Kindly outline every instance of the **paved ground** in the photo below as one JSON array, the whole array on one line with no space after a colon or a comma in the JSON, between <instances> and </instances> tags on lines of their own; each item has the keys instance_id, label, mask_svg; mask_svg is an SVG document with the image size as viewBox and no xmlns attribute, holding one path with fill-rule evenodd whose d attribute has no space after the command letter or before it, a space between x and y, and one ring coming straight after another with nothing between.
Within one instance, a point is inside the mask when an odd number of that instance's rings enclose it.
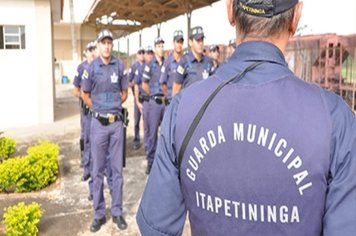
<instances>
[{"instance_id":1,"label":"paved ground","mask_svg":"<svg viewBox=\"0 0 356 236\"><path fill-rule=\"evenodd\" d=\"M88 201L88 188L86 182L81 182L82 169L80 168L79 147L79 118L77 101L72 95L72 89L71 85L57 85L56 92L56 98L55 113L56 121L52 124L16 129L4 130L6 136L14 137L18 143L18 154L24 153L29 145L35 143L39 140L46 139L60 144L60 176L56 182L42 191L32 193L20 194L0 194L0 219L2 222L3 208L16 204L21 201L28 203L35 201L41 204L44 211L40 224L40 236L56 236L60 235L71 236L98 235L103 236L124 235L133 236L140 235L135 219L138 206L147 178L144 172L146 164L143 148L136 151L131 150L133 135L133 116L132 108L133 100L131 94L125 105L128 107L130 116L130 123L128 128L126 168L124 170L124 214L128 224L128 229L122 232L111 222L110 205L110 196L106 185L105 188L105 196L107 208L107 222L97 233L93 234L89 230L93 215L92 202ZM0 223L0 235L4 235L4 226ZM189 230L189 226L186 226L185 236L190 235Z\"/></svg>"}]
</instances>

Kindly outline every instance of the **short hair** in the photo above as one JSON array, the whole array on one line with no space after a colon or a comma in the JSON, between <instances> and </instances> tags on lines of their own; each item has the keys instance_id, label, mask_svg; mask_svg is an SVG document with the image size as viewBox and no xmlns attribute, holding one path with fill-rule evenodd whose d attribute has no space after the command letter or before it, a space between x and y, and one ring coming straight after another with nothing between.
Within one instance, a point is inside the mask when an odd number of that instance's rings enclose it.
<instances>
[{"instance_id":1,"label":"short hair","mask_svg":"<svg viewBox=\"0 0 356 236\"><path fill-rule=\"evenodd\" d=\"M295 6L286 11L272 17L267 17L255 16L247 13L241 10L237 7L238 1L235 0L233 6L237 29L239 35L240 33L242 40L248 36L256 38L265 38L269 36L277 35L284 30L289 27L293 19ZM274 0L260 0L265 4L271 4ZM246 0L246 2L253 2L256 0Z\"/></svg>"}]
</instances>

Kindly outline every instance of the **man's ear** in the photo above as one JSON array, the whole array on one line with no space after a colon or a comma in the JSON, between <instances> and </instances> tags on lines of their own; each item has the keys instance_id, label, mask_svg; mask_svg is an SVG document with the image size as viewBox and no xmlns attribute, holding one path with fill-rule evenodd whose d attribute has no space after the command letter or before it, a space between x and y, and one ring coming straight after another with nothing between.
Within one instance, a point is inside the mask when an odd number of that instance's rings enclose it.
<instances>
[{"instance_id":1,"label":"man's ear","mask_svg":"<svg viewBox=\"0 0 356 236\"><path fill-rule=\"evenodd\" d=\"M189 41L188 42L190 47L192 47L193 41L193 39L189 39Z\"/></svg>"},{"instance_id":2,"label":"man's ear","mask_svg":"<svg viewBox=\"0 0 356 236\"><path fill-rule=\"evenodd\" d=\"M226 0L227 12L228 19L231 25L231 26L235 26L236 24L234 13L234 11L233 4L234 0Z\"/></svg>"},{"instance_id":3,"label":"man's ear","mask_svg":"<svg viewBox=\"0 0 356 236\"><path fill-rule=\"evenodd\" d=\"M300 18L302 13L303 3L304 2L298 2L294 10L294 13L292 22L289 28L290 37L292 37L295 33L297 29Z\"/></svg>"}]
</instances>

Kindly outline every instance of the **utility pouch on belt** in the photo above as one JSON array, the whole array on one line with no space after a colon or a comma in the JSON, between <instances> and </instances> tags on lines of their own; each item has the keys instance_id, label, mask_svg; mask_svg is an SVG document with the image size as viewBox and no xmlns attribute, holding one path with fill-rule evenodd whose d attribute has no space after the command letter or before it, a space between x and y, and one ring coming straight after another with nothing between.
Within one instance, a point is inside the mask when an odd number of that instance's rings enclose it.
<instances>
[{"instance_id":1,"label":"utility pouch on belt","mask_svg":"<svg viewBox=\"0 0 356 236\"><path fill-rule=\"evenodd\" d=\"M146 101L147 103L149 101L150 97L147 95L140 94L139 97L139 102L142 103Z\"/></svg>"},{"instance_id":2,"label":"utility pouch on belt","mask_svg":"<svg viewBox=\"0 0 356 236\"><path fill-rule=\"evenodd\" d=\"M92 116L95 118L104 126L106 126L120 120L122 120L121 117L120 117L116 115L110 114L110 113L104 116L96 112L94 112L93 111Z\"/></svg>"}]
</instances>

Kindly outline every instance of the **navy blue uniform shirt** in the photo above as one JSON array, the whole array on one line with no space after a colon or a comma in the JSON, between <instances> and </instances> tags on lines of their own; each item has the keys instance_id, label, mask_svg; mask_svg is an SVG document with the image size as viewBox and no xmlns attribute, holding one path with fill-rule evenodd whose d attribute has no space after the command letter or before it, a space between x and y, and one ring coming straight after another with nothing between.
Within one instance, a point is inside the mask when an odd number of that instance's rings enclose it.
<instances>
[{"instance_id":1,"label":"navy blue uniform shirt","mask_svg":"<svg viewBox=\"0 0 356 236\"><path fill-rule=\"evenodd\" d=\"M161 75L161 66L156 58L154 57L150 62L146 63L146 65L144 68L142 77L142 81L148 82L149 83L150 91L150 95L159 95L157 94L163 95L163 93L161 87L160 79Z\"/></svg>"},{"instance_id":2,"label":"navy blue uniform shirt","mask_svg":"<svg viewBox=\"0 0 356 236\"><path fill-rule=\"evenodd\" d=\"M121 91L128 89L128 81L126 76L124 76L124 65L121 60L111 57L111 60L107 66L102 61L100 57L97 57L89 66L88 70L84 70L83 77L82 90L90 93L93 105L92 110L101 114L105 115L109 113L117 115L121 113Z\"/></svg>"},{"instance_id":3,"label":"navy blue uniform shirt","mask_svg":"<svg viewBox=\"0 0 356 236\"><path fill-rule=\"evenodd\" d=\"M135 77L135 73L137 69L141 66L141 63L138 61L136 61L136 62L132 64L129 70L127 76L128 74L128 80L129 82L133 82Z\"/></svg>"},{"instance_id":4,"label":"navy blue uniform shirt","mask_svg":"<svg viewBox=\"0 0 356 236\"><path fill-rule=\"evenodd\" d=\"M142 78L144 69L147 63L144 63L142 64L138 67L134 73L135 74L134 77L134 84L137 84L139 88L139 93L141 94L145 94L146 96L146 94L142 88Z\"/></svg>"},{"instance_id":5,"label":"navy blue uniform shirt","mask_svg":"<svg viewBox=\"0 0 356 236\"><path fill-rule=\"evenodd\" d=\"M265 42L247 42L241 44L229 60L221 66L214 76L190 87L174 97L165 115L161 129L161 134L154 162L137 214L137 221L142 235L181 235L188 210L192 235L286 235L305 236L356 235L356 122L355 115L340 97L313 84L308 83L298 78L289 70L281 51L273 45ZM209 96L221 82L235 76L257 60L265 62L249 72L238 82L225 86L211 102L189 142L183 158L179 176L177 156L184 137L199 109Z\"/></svg>"},{"instance_id":6,"label":"navy blue uniform shirt","mask_svg":"<svg viewBox=\"0 0 356 236\"><path fill-rule=\"evenodd\" d=\"M86 60L84 61L80 64L78 65L77 69L76 74L73 81L73 85L78 88L81 88L82 78L83 72L89 65L88 61Z\"/></svg>"},{"instance_id":7,"label":"navy blue uniform shirt","mask_svg":"<svg viewBox=\"0 0 356 236\"><path fill-rule=\"evenodd\" d=\"M188 52L190 53L185 54L178 64L177 71L175 75L174 81L179 84L182 84L182 88L185 88L189 86L195 82L198 81L208 78L213 72L213 63L211 59L210 58L203 55L200 61L197 61L192 52Z\"/></svg>"},{"instance_id":8,"label":"navy blue uniform shirt","mask_svg":"<svg viewBox=\"0 0 356 236\"><path fill-rule=\"evenodd\" d=\"M167 86L167 98L170 99L172 98L172 90L174 77L176 73L178 65L178 63L175 59L173 55L170 55L165 61L163 66L162 67L161 75L160 80L161 84L166 84Z\"/></svg>"}]
</instances>

